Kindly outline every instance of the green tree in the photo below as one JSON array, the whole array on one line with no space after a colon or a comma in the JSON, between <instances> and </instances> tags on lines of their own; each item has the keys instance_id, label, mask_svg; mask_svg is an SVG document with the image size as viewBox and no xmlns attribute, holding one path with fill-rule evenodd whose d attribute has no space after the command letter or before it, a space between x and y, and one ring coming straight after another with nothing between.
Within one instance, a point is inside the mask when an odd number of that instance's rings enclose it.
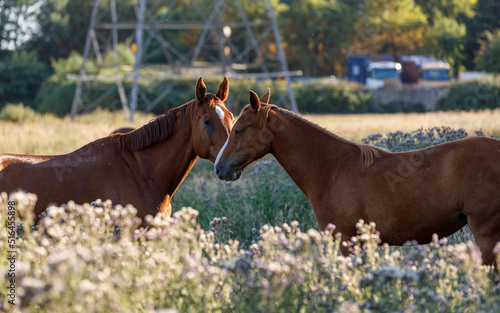
<instances>
[{"instance_id":1,"label":"green tree","mask_svg":"<svg viewBox=\"0 0 500 313\"><path fill-rule=\"evenodd\" d=\"M349 50L348 41L354 34L353 26L357 19L357 8L362 1L320 0L290 0L283 2L285 6L278 19L283 38L285 51L290 68L303 70L306 75L321 75L342 74L342 67L345 62L345 56Z\"/></svg>"},{"instance_id":2,"label":"green tree","mask_svg":"<svg viewBox=\"0 0 500 313\"><path fill-rule=\"evenodd\" d=\"M494 33L486 31L485 35L486 39L480 42L480 47L479 51L475 60L477 65L477 69L480 70L493 73L500 74L500 30L497 29Z\"/></svg>"},{"instance_id":3,"label":"green tree","mask_svg":"<svg viewBox=\"0 0 500 313\"><path fill-rule=\"evenodd\" d=\"M89 24L90 14L93 4L93 0L44 0L41 5L38 13L36 19L39 29L22 47L27 50L35 50L39 55L40 59L48 63L51 58L68 57L72 51L82 52Z\"/></svg>"},{"instance_id":4,"label":"green tree","mask_svg":"<svg viewBox=\"0 0 500 313\"><path fill-rule=\"evenodd\" d=\"M465 21L467 29L467 35L465 45L465 58L464 65L469 69L475 69L475 58L480 48L480 42L485 40L486 31L492 32L496 29L500 27L500 5L499 1L485 0L477 0L473 8L474 14L471 18Z\"/></svg>"},{"instance_id":5,"label":"green tree","mask_svg":"<svg viewBox=\"0 0 500 313\"><path fill-rule=\"evenodd\" d=\"M356 33L352 40L351 50L367 52L389 53L397 57L403 54L411 53L422 47L423 38L428 29L426 15L422 12L421 8L410 0L366 0L360 17L355 25Z\"/></svg>"},{"instance_id":6,"label":"green tree","mask_svg":"<svg viewBox=\"0 0 500 313\"><path fill-rule=\"evenodd\" d=\"M32 34L35 24L33 20L36 12L35 0L0 0L0 50L8 49L17 50L22 43Z\"/></svg>"},{"instance_id":7,"label":"green tree","mask_svg":"<svg viewBox=\"0 0 500 313\"><path fill-rule=\"evenodd\" d=\"M464 47L466 35L466 25L452 18L440 16L440 14L436 14L435 17L437 17L431 29L425 37L424 46L425 53L431 54L437 58L446 60L457 74L459 66L465 58L464 51Z\"/></svg>"},{"instance_id":8,"label":"green tree","mask_svg":"<svg viewBox=\"0 0 500 313\"><path fill-rule=\"evenodd\" d=\"M7 102L28 102L34 98L42 82L50 73L48 66L46 64L39 61L36 52L17 51L13 53L11 57L0 63L0 104L3 105Z\"/></svg>"},{"instance_id":9,"label":"green tree","mask_svg":"<svg viewBox=\"0 0 500 313\"><path fill-rule=\"evenodd\" d=\"M466 62L467 54L466 56L465 46L467 39L467 25L475 15L474 8L477 0L437 0L432 2L423 0L414 0L422 8L423 12L427 15L430 28L430 31L426 34L422 51L425 54L431 54L438 58L446 60L453 67L455 74Z\"/></svg>"},{"instance_id":10,"label":"green tree","mask_svg":"<svg viewBox=\"0 0 500 313\"><path fill-rule=\"evenodd\" d=\"M430 25L434 25L440 18L445 17L457 20L458 23L463 23L465 20L474 16L474 7L477 1L478 0L435 0L431 1L425 0L414 0L415 4L419 5L424 13L427 17Z\"/></svg>"}]
</instances>

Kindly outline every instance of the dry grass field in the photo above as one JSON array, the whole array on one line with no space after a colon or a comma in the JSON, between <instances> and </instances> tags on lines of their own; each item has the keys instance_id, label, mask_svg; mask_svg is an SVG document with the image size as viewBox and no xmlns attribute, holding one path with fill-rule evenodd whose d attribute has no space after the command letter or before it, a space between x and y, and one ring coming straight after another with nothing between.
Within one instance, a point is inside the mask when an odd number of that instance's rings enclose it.
<instances>
[{"instance_id":1,"label":"dry grass field","mask_svg":"<svg viewBox=\"0 0 500 313\"><path fill-rule=\"evenodd\" d=\"M335 115L331 114L323 115L305 115L307 119L328 129L347 139L359 142L362 138L375 133L385 134L389 132L400 131L410 132L420 128L425 128L447 126L455 129L464 128L470 136L474 135L474 131L481 129L487 135L493 135L500 136L500 109L494 110L486 110L474 112L440 112L418 113L375 114L343 115Z\"/></svg>"},{"instance_id":2,"label":"dry grass field","mask_svg":"<svg viewBox=\"0 0 500 313\"><path fill-rule=\"evenodd\" d=\"M137 115L133 123L128 122L121 112L110 112L97 110L97 112L87 115L76 117L73 121L67 117L62 119L49 116L45 116L22 122L0 121L0 153L46 154L62 154L71 152L92 141L108 135L114 130L121 127L139 127L143 125L153 118L153 115Z\"/></svg>"},{"instance_id":3,"label":"dry grass field","mask_svg":"<svg viewBox=\"0 0 500 313\"><path fill-rule=\"evenodd\" d=\"M112 131L118 128L127 126L138 127L146 123L155 116L149 115L137 115L133 123L128 122L121 112L98 111L89 115L81 116L72 121L68 118L41 117L33 120L18 122L0 121L0 153L53 154L59 154L71 152L89 142L107 135ZM347 139L360 142L362 138L375 133L383 134L400 130L410 132L422 127L447 126L454 128L464 128L470 135L474 135L474 131L482 129L485 134L500 136L500 110L487 110L475 112L442 112L398 114L316 115L305 115L306 118L330 130Z\"/></svg>"}]
</instances>

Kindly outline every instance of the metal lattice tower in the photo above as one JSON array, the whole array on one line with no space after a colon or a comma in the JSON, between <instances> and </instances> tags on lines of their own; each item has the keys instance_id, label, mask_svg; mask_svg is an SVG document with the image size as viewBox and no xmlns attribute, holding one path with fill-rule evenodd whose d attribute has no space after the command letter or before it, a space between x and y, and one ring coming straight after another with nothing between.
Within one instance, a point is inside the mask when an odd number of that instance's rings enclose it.
<instances>
[{"instance_id":1,"label":"metal lattice tower","mask_svg":"<svg viewBox=\"0 0 500 313\"><path fill-rule=\"evenodd\" d=\"M196 79L200 76L211 74L236 78L271 79L274 83L278 78L286 80L286 92L273 102L297 112L297 107L290 82L290 77L300 75L299 71L289 72L285 58L273 8L270 0L256 0L252 2L253 9L261 11L258 20L250 21L240 0L187 0L135 0L132 12L119 5L123 0L94 0L90 21L83 53L83 63L78 75L68 75L68 78L76 80L77 84L71 111L71 117L94 109L113 91L118 90L121 106L131 121L140 101L144 112L149 112L174 88L179 78L191 78ZM149 99L147 91L141 90L138 80L150 74L153 80L168 79L169 83L161 85L162 91L155 99ZM134 69L118 64L119 54L118 41L129 43L136 48ZM97 92L94 86L100 82L113 82L112 86L105 90L91 103L86 102L88 94ZM91 75L86 72L90 63L97 64L100 69L99 75ZM112 54L112 64L105 65L104 55ZM176 8L183 5L190 18L179 17L184 11ZM130 88L129 97L123 82L129 82Z\"/></svg>"}]
</instances>

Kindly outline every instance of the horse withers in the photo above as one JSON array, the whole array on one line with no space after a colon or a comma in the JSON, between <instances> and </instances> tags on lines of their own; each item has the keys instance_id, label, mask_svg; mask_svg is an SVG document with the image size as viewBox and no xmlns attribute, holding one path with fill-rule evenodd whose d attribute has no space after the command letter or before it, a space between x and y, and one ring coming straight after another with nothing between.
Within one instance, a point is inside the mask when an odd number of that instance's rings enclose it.
<instances>
[{"instance_id":1,"label":"horse withers","mask_svg":"<svg viewBox=\"0 0 500 313\"><path fill-rule=\"evenodd\" d=\"M250 104L243 109L216 161L214 167L219 179L236 180L247 165L269 153L273 155L308 198L319 226L322 230L330 223L335 224L345 241L356 234L355 224L361 219L376 223L382 242L399 246L410 239L423 243L430 242L434 233L441 237L449 236L468 223L482 254L484 264L492 264L495 260L493 250L496 242L500 241L500 140L483 137L471 137L414 151L399 153L391 153L376 147L350 142L316 125L289 111L261 101L255 93L250 92Z\"/></svg>"},{"instance_id":2,"label":"horse withers","mask_svg":"<svg viewBox=\"0 0 500 313\"><path fill-rule=\"evenodd\" d=\"M36 164L24 163L15 163L0 171L0 190L10 193L19 190L34 193L39 197L34 210L37 216L52 204L63 204L70 200L80 203L89 202L99 198L112 200L116 204L132 204L137 208L139 218L149 214L154 215L159 211L167 215L171 213L170 199L191 169L198 157L208 159L214 162L219 151L226 140L232 128L233 116L227 109L224 103L228 96L229 86L227 78L221 83L216 94L208 93L201 77L196 84L196 99L171 110L140 128L125 134L117 134L96 140L69 154L53 156L47 160Z\"/></svg>"}]
</instances>

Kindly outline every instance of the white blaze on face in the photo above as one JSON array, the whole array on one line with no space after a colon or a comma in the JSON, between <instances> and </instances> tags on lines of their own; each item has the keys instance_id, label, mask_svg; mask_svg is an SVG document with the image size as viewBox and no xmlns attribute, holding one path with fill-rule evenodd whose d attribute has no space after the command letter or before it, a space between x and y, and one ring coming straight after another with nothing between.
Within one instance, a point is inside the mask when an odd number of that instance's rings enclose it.
<instances>
[{"instance_id":1,"label":"white blaze on face","mask_svg":"<svg viewBox=\"0 0 500 313\"><path fill-rule=\"evenodd\" d=\"M229 137L228 137L224 145L219 152L217 156L216 160L214 164L214 170L216 170L216 167L228 143L229 139Z\"/></svg>"},{"instance_id":2,"label":"white blaze on face","mask_svg":"<svg viewBox=\"0 0 500 313\"><path fill-rule=\"evenodd\" d=\"M224 121L225 117L225 114L223 109L218 105L216 107L216 112L223 121Z\"/></svg>"}]
</instances>

